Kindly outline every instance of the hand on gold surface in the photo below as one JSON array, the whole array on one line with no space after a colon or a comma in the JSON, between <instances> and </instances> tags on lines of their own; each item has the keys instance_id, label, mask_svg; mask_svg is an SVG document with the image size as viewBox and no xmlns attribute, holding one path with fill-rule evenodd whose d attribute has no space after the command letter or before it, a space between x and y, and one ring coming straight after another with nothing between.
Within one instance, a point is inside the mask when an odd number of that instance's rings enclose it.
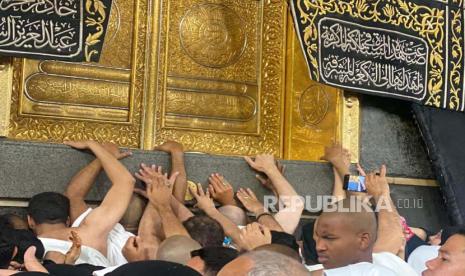
<instances>
[{"instance_id":1,"label":"hand on gold surface","mask_svg":"<svg viewBox=\"0 0 465 276\"><path fill-rule=\"evenodd\" d=\"M350 154L348 150L344 148L339 144L334 144L334 145L327 147L325 147L325 154L319 159L324 160L325 160L329 162L335 167L338 169L342 169L347 170L350 168Z\"/></svg>"}]
</instances>

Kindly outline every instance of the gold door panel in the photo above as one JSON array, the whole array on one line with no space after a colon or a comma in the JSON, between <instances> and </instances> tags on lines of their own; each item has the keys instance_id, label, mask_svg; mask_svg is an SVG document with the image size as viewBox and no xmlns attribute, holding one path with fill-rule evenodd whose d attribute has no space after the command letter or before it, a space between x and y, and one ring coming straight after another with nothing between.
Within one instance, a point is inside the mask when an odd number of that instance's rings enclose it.
<instances>
[{"instance_id":1,"label":"gold door panel","mask_svg":"<svg viewBox=\"0 0 465 276\"><path fill-rule=\"evenodd\" d=\"M200 0L114 0L100 62L96 64L14 59L0 74L0 80L4 87L0 92L0 98L8 98L11 91L11 103L0 106L0 135L5 135L6 113L10 110L8 137L13 139L58 142L69 139L92 139L100 141L111 141L125 147L149 149L167 140L176 140L184 144L187 150L228 155L249 155L265 152L289 159L318 160L325 146L336 141L350 147L356 157L358 153L358 99L345 97L339 90L311 82L288 12L286 1Z\"/></svg>"},{"instance_id":2,"label":"gold door panel","mask_svg":"<svg viewBox=\"0 0 465 276\"><path fill-rule=\"evenodd\" d=\"M15 59L13 63L13 85L9 134L10 138L18 139L60 142L67 139L94 139L100 141L112 141L128 147L140 147L140 128L142 120L142 112L143 86L136 79L143 74L144 58L137 54L145 52L147 2L137 0L129 1L115 0L112 6L107 34L99 64L59 62L55 61L40 61L24 59Z\"/></svg>"},{"instance_id":3,"label":"gold door panel","mask_svg":"<svg viewBox=\"0 0 465 276\"><path fill-rule=\"evenodd\" d=\"M197 0L162 1L161 26L159 41L160 47L157 58L159 68L150 82L158 84L150 96L156 109L151 132L147 132L148 147L171 138L181 142L190 150L231 155L254 154L260 152L267 152L282 156L282 125L284 106L285 59L287 7L283 1L211 1L207 3Z\"/></svg>"}]
</instances>

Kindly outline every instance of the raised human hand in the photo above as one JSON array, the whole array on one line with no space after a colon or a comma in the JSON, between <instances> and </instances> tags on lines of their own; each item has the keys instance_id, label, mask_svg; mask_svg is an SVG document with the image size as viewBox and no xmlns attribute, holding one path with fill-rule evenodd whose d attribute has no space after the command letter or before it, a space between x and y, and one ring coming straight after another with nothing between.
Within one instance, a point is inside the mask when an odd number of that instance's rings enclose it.
<instances>
[{"instance_id":1,"label":"raised human hand","mask_svg":"<svg viewBox=\"0 0 465 276\"><path fill-rule=\"evenodd\" d=\"M366 177L366 173L364 169L363 169L359 163L357 163L357 170L360 176L362 176Z\"/></svg>"},{"instance_id":2,"label":"raised human hand","mask_svg":"<svg viewBox=\"0 0 465 276\"><path fill-rule=\"evenodd\" d=\"M166 175L166 174L167 173L163 174L163 168L160 166L153 165L149 166L143 163L140 166L139 172L135 172L135 177L140 180L147 184L147 183L151 184L158 180L158 177ZM175 182L178 175L179 175L178 171L171 174L171 175L168 179L168 183L167 185L170 189L172 191ZM142 190L136 187L135 192L147 198L148 198L146 191L147 190Z\"/></svg>"},{"instance_id":3,"label":"raised human hand","mask_svg":"<svg viewBox=\"0 0 465 276\"><path fill-rule=\"evenodd\" d=\"M209 185L208 190L213 199L214 199L222 205L232 205L237 206L237 203L234 198L234 192L233 188L229 182L220 174L214 172L209 178Z\"/></svg>"},{"instance_id":4,"label":"raised human hand","mask_svg":"<svg viewBox=\"0 0 465 276\"><path fill-rule=\"evenodd\" d=\"M158 146L154 147L154 150L163 151L169 153L175 153L184 152L184 150L183 145L175 141L173 141L169 140Z\"/></svg>"},{"instance_id":5,"label":"raised human hand","mask_svg":"<svg viewBox=\"0 0 465 276\"><path fill-rule=\"evenodd\" d=\"M150 253L147 248L143 246L143 242L141 238L138 236L133 236L128 239L126 243L122 249L122 253L128 262L133 262L149 260L150 258Z\"/></svg>"},{"instance_id":6,"label":"raised human hand","mask_svg":"<svg viewBox=\"0 0 465 276\"><path fill-rule=\"evenodd\" d=\"M247 188L247 189L240 188L237 193L237 197L244 206L248 211L254 213L255 215L260 214L266 211L263 204L258 200L256 196L251 189Z\"/></svg>"},{"instance_id":7,"label":"raised human hand","mask_svg":"<svg viewBox=\"0 0 465 276\"><path fill-rule=\"evenodd\" d=\"M325 160L331 163L335 167L338 169L349 169L351 164L350 161L351 156L348 150L342 147L342 145L338 144L334 144L334 145L327 147L325 147L325 151L324 155L319 159L324 160Z\"/></svg>"},{"instance_id":8,"label":"raised human hand","mask_svg":"<svg viewBox=\"0 0 465 276\"><path fill-rule=\"evenodd\" d=\"M273 171L278 169L275 162L274 156L270 154L259 154L253 159L249 157L244 157L244 158L249 165L255 170L267 174Z\"/></svg>"},{"instance_id":9,"label":"raised human hand","mask_svg":"<svg viewBox=\"0 0 465 276\"><path fill-rule=\"evenodd\" d=\"M179 173L175 173L168 179L168 174L162 174L162 171L160 167L157 169L153 166L150 168L144 165L142 167L141 174L136 174L136 178L143 180L146 184L145 196L147 197L151 204L152 204L156 207L165 206L169 206L171 199L172 190L172 186L178 174ZM143 176L144 173L148 173Z\"/></svg>"},{"instance_id":10,"label":"raised human hand","mask_svg":"<svg viewBox=\"0 0 465 276\"><path fill-rule=\"evenodd\" d=\"M275 196L279 196L278 195L277 191L271 180L268 176L264 176L260 174L256 174L256 177L257 179L263 187L268 189L272 191L275 195ZM283 176L285 171L285 166L283 165L278 161L276 161L276 165L279 171Z\"/></svg>"},{"instance_id":11,"label":"raised human hand","mask_svg":"<svg viewBox=\"0 0 465 276\"><path fill-rule=\"evenodd\" d=\"M254 222L254 223L249 224L241 230L240 238L242 241L242 246L245 250L250 251L262 245L271 244L272 238L270 229L258 223Z\"/></svg>"},{"instance_id":12,"label":"raised human hand","mask_svg":"<svg viewBox=\"0 0 465 276\"><path fill-rule=\"evenodd\" d=\"M379 173L371 173L366 176L366 188L368 195L371 195L376 200L383 196L385 197L389 197L390 195L390 190L388 182L386 177L387 169L385 165L382 165Z\"/></svg>"},{"instance_id":13,"label":"raised human hand","mask_svg":"<svg viewBox=\"0 0 465 276\"><path fill-rule=\"evenodd\" d=\"M74 265L75 263L79 258L81 253L81 248L82 242L77 232L73 231L71 231L71 236L68 238L72 241L72 245L68 251L65 255L64 264Z\"/></svg>"},{"instance_id":14,"label":"raised human hand","mask_svg":"<svg viewBox=\"0 0 465 276\"><path fill-rule=\"evenodd\" d=\"M196 200L197 202L197 207L205 212L210 209L215 209L215 206L213 200L210 196L208 189L207 188L206 194L204 191L201 184L197 184L197 188L196 190L191 187L189 187L189 189L191 193Z\"/></svg>"}]
</instances>

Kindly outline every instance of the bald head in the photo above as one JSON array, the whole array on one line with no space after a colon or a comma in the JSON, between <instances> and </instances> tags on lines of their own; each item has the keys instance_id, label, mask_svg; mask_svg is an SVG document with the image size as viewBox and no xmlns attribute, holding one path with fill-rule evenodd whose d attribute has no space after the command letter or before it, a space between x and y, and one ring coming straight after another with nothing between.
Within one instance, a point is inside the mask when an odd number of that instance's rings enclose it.
<instances>
[{"instance_id":1,"label":"bald head","mask_svg":"<svg viewBox=\"0 0 465 276\"><path fill-rule=\"evenodd\" d=\"M278 253L284 255L293 259L299 262L303 262L297 251L290 248L290 247L280 244L265 244L254 249L254 251L262 251L260 250Z\"/></svg>"},{"instance_id":2,"label":"bald head","mask_svg":"<svg viewBox=\"0 0 465 276\"><path fill-rule=\"evenodd\" d=\"M242 208L236 206L230 205L226 205L219 208L218 207L218 211L228 218L230 220L236 224L242 226L247 225L247 216L245 212Z\"/></svg>"},{"instance_id":3,"label":"bald head","mask_svg":"<svg viewBox=\"0 0 465 276\"><path fill-rule=\"evenodd\" d=\"M284 255L274 252L263 250L256 251L254 250L242 255L226 265L218 274L219 276L242 275L251 275L249 276L260 275L289 276L287 275L304 276L310 275L310 272L302 264L295 260Z\"/></svg>"},{"instance_id":4,"label":"bald head","mask_svg":"<svg viewBox=\"0 0 465 276\"><path fill-rule=\"evenodd\" d=\"M325 210L316 221L313 235L316 243L316 248L318 255L318 261L327 269L336 268L359 262L371 262L373 246L376 240L377 232L377 222L374 212L369 208L360 207L363 203L356 198L347 198L336 203Z\"/></svg>"},{"instance_id":5,"label":"bald head","mask_svg":"<svg viewBox=\"0 0 465 276\"><path fill-rule=\"evenodd\" d=\"M191 257L190 252L201 248L201 245L197 242L189 237L177 235L178 236L173 236L164 240L160 245L157 254L157 260L169 261L179 263L184 265L188 262Z\"/></svg>"}]
</instances>

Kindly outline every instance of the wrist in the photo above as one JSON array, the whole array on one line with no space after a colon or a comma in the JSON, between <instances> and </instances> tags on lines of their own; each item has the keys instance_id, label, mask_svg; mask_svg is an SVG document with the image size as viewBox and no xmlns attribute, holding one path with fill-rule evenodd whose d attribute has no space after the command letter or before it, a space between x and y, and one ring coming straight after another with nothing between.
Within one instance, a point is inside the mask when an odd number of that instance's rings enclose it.
<instances>
[{"instance_id":1,"label":"wrist","mask_svg":"<svg viewBox=\"0 0 465 276\"><path fill-rule=\"evenodd\" d=\"M374 200L377 202L381 200L382 199L386 199L390 200L390 194L388 193L378 193L380 194L372 195Z\"/></svg>"},{"instance_id":2,"label":"wrist","mask_svg":"<svg viewBox=\"0 0 465 276\"><path fill-rule=\"evenodd\" d=\"M169 152L171 155L172 156L179 157L183 157L184 155L184 151L181 149L173 149L169 150Z\"/></svg>"},{"instance_id":3,"label":"wrist","mask_svg":"<svg viewBox=\"0 0 465 276\"><path fill-rule=\"evenodd\" d=\"M275 166L271 166L273 167L266 168L265 167L264 172L268 177L268 178L272 178L272 176L281 175L281 173L277 167Z\"/></svg>"},{"instance_id":4,"label":"wrist","mask_svg":"<svg viewBox=\"0 0 465 276\"><path fill-rule=\"evenodd\" d=\"M236 206L238 205L235 199L228 199L219 201L218 202L223 206L229 205Z\"/></svg>"},{"instance_id":5,"label":"wrist","mask_svg":"<svg viewBox=\"0 0 465 276\"><path fill-rule=\"evenodd\" d=\"M255 215L257 217L265 213L269 213L268 212L264 207L265 206L261 206L261 207L253 209L252 211Z\"/></svg>"},{"instance_id":6,"label":"wrist","mask_svg":"<svg viewBox=\"0 0 465 276\"><path fill-rule=\"evenodd\" d=\"M351 173L350 172L349 168L344 165L345 164L340 165L336 164L333 164L333 168L340 174L342 178L346 175Z\"/></svg>"},{"instance_id":7,"label":"wrist","mask_svg":"<svg viewBox=\"0 0 465 276\"><path fill-rule=\"evenodd\" d=\"M201 209L208 215L209 215L217 211L216 207L214 206L206 206L208 207L200 208Z\"/></svg>"},{"instance_id":8,"label":"wrist","mask_svg":"<svg viewBox=\"0 0 465 276\"><path fill-rule=\"evenodd\" d=\"M169 202L167 203L156 202L152 200L150 200L150 203L159 211L166 211L171 210L170 205L169 207Z\"/></svg>"}]
</instances>

